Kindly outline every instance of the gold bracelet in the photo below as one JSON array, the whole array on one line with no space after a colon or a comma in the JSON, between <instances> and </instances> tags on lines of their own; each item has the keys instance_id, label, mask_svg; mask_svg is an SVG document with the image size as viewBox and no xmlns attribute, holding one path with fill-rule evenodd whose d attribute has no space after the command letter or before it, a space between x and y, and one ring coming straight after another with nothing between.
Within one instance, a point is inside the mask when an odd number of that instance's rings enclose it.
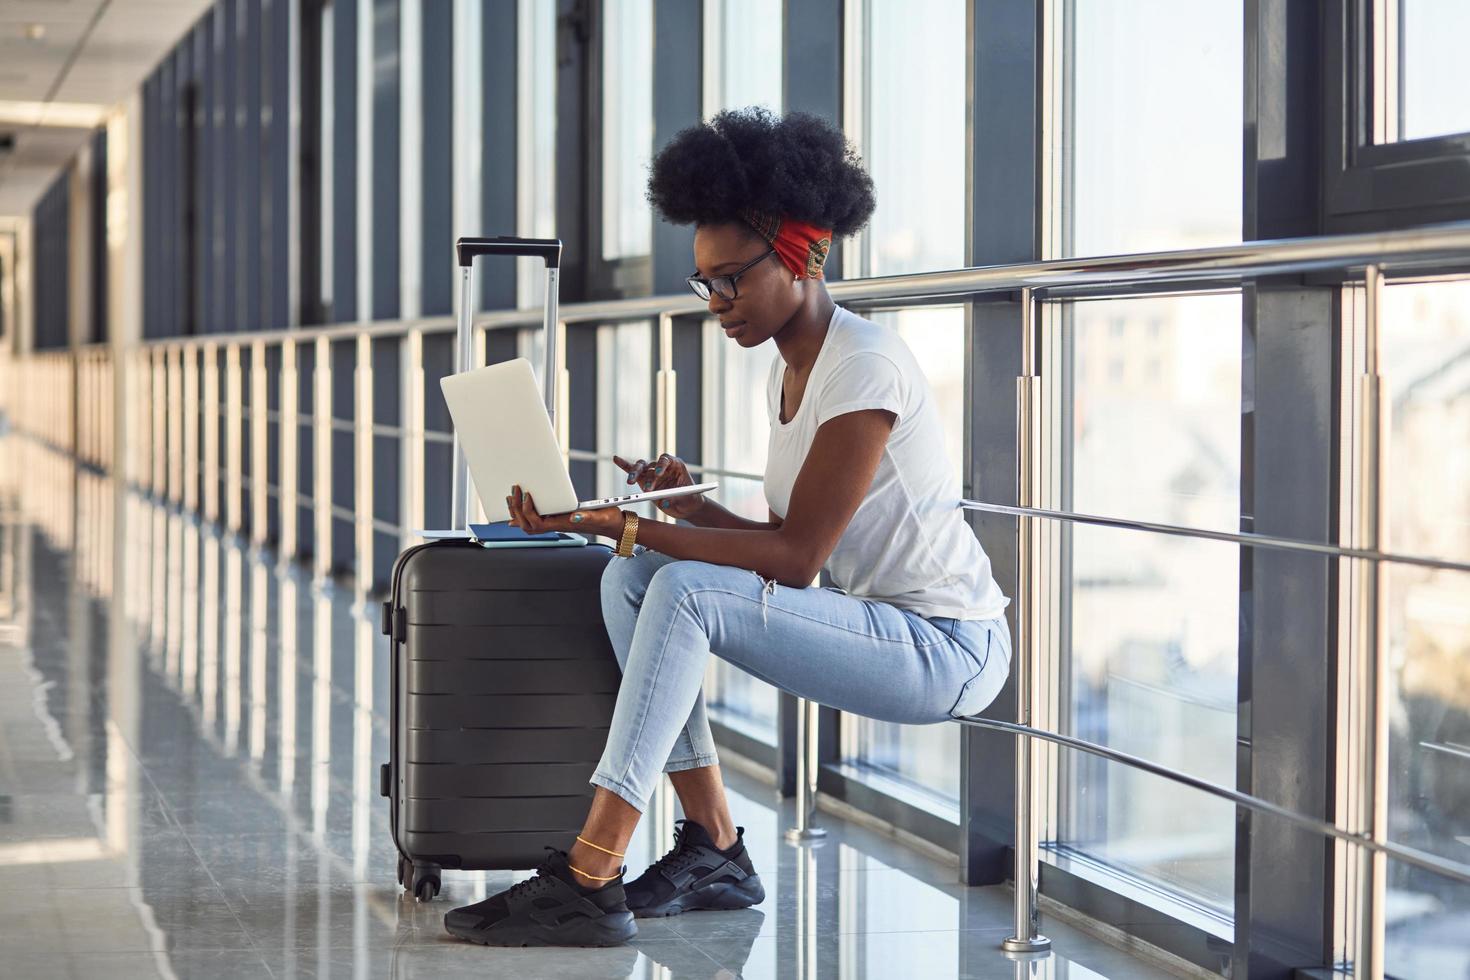
<instances>
[{"instance_id":1,"label":"gold bracelet","mask_svg":"<svg viewBox=\"0 0 1470 980\"><path fill-rule=\"evenodd\" d=\"M618 545L615 554L626 558L633 557L633 547L636 540L639 518L636 514L625 513L623 531Z\"/></svg>"},{"instance_id":2,"label":"gold bracelet","mask_svg":"<svg viewBox=\"0 0 1470 980\"><path fill-rule=\"evenodd\" d=\"M591 875L568 864L568 869L590 880L597 881L612 881L619 877L621 873L611 876L603 877Z\"/></svg>"}]
</instances>

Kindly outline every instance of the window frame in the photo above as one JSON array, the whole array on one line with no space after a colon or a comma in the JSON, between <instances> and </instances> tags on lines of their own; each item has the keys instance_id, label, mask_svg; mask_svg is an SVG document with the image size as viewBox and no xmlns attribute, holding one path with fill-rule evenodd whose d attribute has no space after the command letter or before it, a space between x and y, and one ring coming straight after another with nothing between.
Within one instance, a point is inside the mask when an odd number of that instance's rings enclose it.
<instances>
[{"instance_id":1,"label":"window frame","mask_svg":"<svg viewBox=\"0 0 1470 980\"><path fill-rule=\"evenodd\" d=\"M1373 17L1374 4L1367 0L1353 0L1348 4L1325 4L1321 195L1323 211L1320 232L1326 234L1391 230L1422 224L1470 218L1470 187L1463 175L1470 162L1470 132L1389 143L1373 143L1376 122L1372 109L1375 94L1373 64L1385 62L1375 55L1384 38Z\"/></svg>"}]
</instances>

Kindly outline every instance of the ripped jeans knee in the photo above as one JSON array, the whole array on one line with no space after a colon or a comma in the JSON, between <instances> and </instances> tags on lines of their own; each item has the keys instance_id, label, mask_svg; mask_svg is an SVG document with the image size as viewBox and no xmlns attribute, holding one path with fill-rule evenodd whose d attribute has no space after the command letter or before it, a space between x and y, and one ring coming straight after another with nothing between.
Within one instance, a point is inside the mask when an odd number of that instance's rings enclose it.
<instances>
[{"instance_id":1,"label":"ripped jeans knee","mask_svg":"<svg viewBox=\"0 0 1470 980\"><path fill-rule=\"evenodd\" d=\"M763 627L768 627L767 614L767 601L768 597L775 594L777 583L775 579L766 579L757 572L753 572L763 583L761 599L761 604Z\"/></svg>"}]
</instances>

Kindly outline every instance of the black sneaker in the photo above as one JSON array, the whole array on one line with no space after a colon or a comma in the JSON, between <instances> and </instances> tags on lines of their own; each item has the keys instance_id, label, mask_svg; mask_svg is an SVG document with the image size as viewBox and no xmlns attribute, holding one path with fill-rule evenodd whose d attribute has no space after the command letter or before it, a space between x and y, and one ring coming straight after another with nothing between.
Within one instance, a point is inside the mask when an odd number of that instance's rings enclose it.
<instances>
[{"instance_id":1,"label":"black sneaker","mask_svg":"<svg viewBox=\"0 0 1470 980\"><path fill-rule=\"evenodd\" d=\"M585 889L576 882L567 864L567 853L548 846L550 853L534 876L479 903L451 910L445 916L445 928L451 935L484 945L520 947L527 946L610 946L624 943L637 935L637 926L626 902L621 877L598 889Z\"/></svg>"},{"instance_id":2,"label":"black sneaker","mask_svg":"<svg viewBox=\"0 0 1470 980\"><path fill-rule=\"evenodd\" d=\"M729 849L719 850L704 827L693 820L678 820L676 824L674 847L625 888L628 906L636 917L663 917L693 910L735 910L758 904L764 900L765 892L743 843L743 827L737 828L737 841Z\"/></svg>"}]
</instances>

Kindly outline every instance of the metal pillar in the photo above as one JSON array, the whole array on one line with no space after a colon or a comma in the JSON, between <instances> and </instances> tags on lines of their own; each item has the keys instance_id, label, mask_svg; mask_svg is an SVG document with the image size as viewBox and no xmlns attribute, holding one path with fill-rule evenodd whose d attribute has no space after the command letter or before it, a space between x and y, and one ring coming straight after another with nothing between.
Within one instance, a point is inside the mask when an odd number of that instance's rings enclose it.
<instances>
[{"instance_id":1,"label":"metal pillar","mask_svg":"<svg viewBox=\"0 0 1470 980\"><path fill-rule=\"evenodd\" d=\"M1016 764L1014 874L1014 935L1001 943L1002 950L1015 953L1048 951L1051 941L1039 932L1037 897L1039 878L1037 816L1034 809L1035 781L1032 746L1029 736L1016 736ZM1032 726L1035 706L1034 678L1041 651L1035 615L1036 605L1034 542L1036 517L1018 517L1017 623L1019 636L1015 661L1019 725ZM1036 507L1036 422L1040 399L1041 380L1037 373L1035 302L1031 288L1022 288L1022 374L1017 383L1018 507Z\"/></svg>"}]
</instances>

